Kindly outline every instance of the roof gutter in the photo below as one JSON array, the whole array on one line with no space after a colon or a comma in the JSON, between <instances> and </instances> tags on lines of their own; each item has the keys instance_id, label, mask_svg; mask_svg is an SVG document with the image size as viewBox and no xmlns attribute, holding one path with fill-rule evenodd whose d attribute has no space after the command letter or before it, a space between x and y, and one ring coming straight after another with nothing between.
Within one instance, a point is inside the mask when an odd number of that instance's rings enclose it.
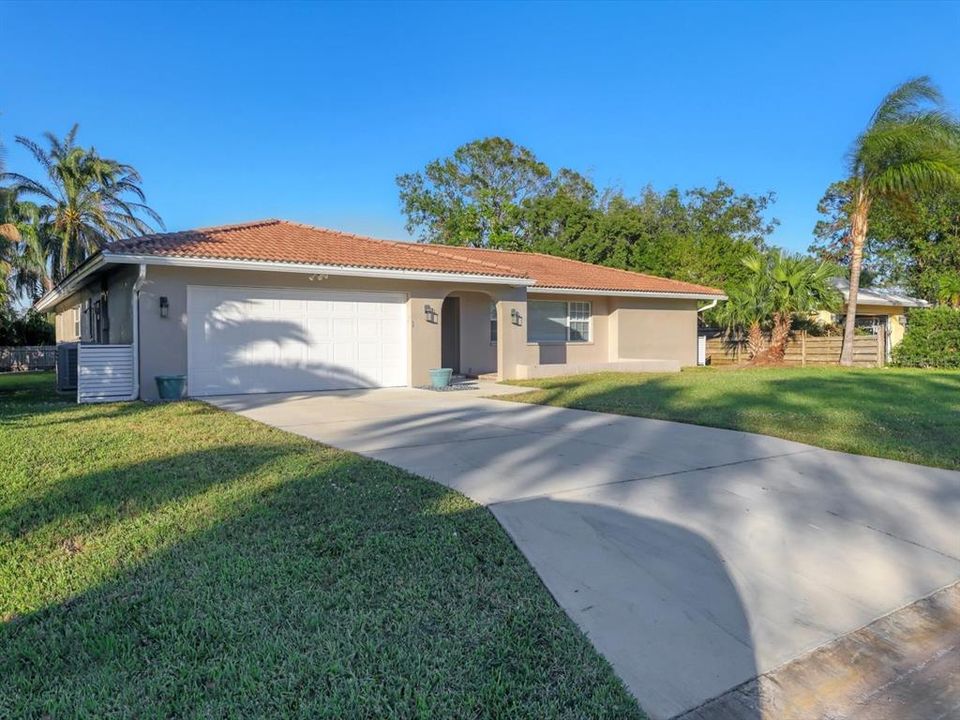
<instances>
[{"instance_id":1,"label":"roof gutter","mask_svg":"<svg viewBox=\"0 0 960 720\"><path fill-rule=\"evenodd\" d=\"M560 288L547 288L534 286L527 291L531 294L546 295L580 295L657 298L709 300L718 301L727 299L727 295L719 294L659 291L637 291L590 289Z\"/></svg>"},{"instance_id":2,"label":"roof gutter","mask_svg":"<svg viewBox=\"0 0 960 720\"><path fill-rule=\"evenodd\" d=\"M34 304L34 308L39 312L46 312L51 309L62 300L68 297L80 288L91 274L100 269L106 263L102 253L91 258L56 287L47 293Z\"/></svg>"},{"instance_id":3,"label":"roof gutter","mask_svg":"<svg viewBox=\"0 0 960 720\"><path fill-rule=\"evenodd\" d=\"M321 275L433 281L447 281L498 284L520 287L532 286L535 281L526 277L431 271L374 268L270 261L214 259L148 255L117 254L105 251L101 254L107 262L121 264L140 264L164 266L288 272Z\"/></svg>"},{"instance_id":4,"label":"roof gutter","mask_svg":"<svg viewBox=\"0 0 960 720\"><path fill-rule=\"evenodd\" d=\"M711 309L715 307L718 303L720 299L715 299L704 306L697 309L698 313L706 311Z\"/></svg>"}]
</instances>

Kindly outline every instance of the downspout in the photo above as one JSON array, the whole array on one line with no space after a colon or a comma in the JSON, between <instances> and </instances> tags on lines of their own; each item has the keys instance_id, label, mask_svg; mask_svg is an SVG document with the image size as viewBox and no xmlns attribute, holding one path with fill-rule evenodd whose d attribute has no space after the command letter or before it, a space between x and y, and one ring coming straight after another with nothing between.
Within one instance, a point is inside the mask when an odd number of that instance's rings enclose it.
<instances>
[{"instance_id":1,"label":"downspout","mask_svg":"<svg viewBox=\"0 0 960 720\"><path fill-rule=\"evenodd\" d=\"M697 309L697 314L713 308L718 304L720 298L716 298L704 306ZM701 337L699 331L699 324L698 322L697 343L697 362L698 366L701 365L701 356L700 347ZM705 350L702 356L702 364L706 365L706 353Z\"/></svg>"},{"instance_id":2,"label":"downspout","mask_svg":"<svg viewBox=\"0 0 960 720\"><path fill-rule=\"evenodd\" d=\"M133 388L130 400L135 400L139 399L140 386L140 365L139 342L139 294L146 277L146 265L142 263L139 266L138 276L132 288L131 304L132 320L132 351L134 367L133 378Z\"/></svg>"}]
</instances>

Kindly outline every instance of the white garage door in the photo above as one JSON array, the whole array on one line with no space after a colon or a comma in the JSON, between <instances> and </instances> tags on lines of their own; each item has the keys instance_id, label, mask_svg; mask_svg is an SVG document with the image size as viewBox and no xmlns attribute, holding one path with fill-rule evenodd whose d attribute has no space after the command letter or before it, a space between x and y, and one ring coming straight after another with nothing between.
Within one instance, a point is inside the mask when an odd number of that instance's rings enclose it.
<instances>
[{"instance_id":1,"label":"white garage door","mask_svg":"<svg viewBox=\"0 0 960 720\"><path fill-rule=\"evenodd\" d=\"M407 384L406 298L400 294L331 292L275 289L189 286L187 300L188 330L188 393L194 396L240 393L275 392L399 386Z\"/></svg>"}]
</instances>

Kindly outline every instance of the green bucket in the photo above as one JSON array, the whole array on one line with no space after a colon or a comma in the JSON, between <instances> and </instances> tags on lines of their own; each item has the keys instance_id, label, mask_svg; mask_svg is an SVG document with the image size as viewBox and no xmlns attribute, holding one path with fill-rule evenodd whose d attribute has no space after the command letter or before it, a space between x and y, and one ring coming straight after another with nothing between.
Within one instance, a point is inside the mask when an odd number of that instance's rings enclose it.
<instances>
[{"instance_id":1,"label":"green bucket","mask_svg":"<svg viewBox=\"0 0 960 720\"><path fill-rule=\"evenodd\" d=\"M185 375L162 375L155 378L160 399L167 401L183 399L186 395L186 383L187 379Z\"/></svg>"},{"instance_id":2,"label":"green bucket","mask_svg":"<svg viewBox=\"0 0 960 720\"><path fill-rule=\"evenodd\" d=\"M453 372L452 368L438 368L429 370L432 389L442 389L450 385Z\"/></svg>"}]
</instances>

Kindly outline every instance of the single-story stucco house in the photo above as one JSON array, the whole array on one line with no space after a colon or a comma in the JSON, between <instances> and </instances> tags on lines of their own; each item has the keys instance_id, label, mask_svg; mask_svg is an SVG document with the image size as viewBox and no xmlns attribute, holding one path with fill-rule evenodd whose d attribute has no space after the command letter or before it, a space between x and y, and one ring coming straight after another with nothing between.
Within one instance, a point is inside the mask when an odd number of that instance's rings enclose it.
<instances>
[{"instance_id":1,"label":"single-story stucco house","mask_svg":"<svg viewBox=\"0 0 960 720\"><path fill-rule=\"evenodd\" d=\"M263 392L308 391L367 387L428 385L430 368L450 367L459 373L517 379L608 369L669 371L697 364L697 314L725 296L717 289L540 254L386 241L279 220L264 221L139 237L116 242L90 258L37 303L37 310L56 313L57 343L79 343L79 400L157 399L156 375L186 375L189 396Z\"/></svg>"},{"instance_id":2,"label":"single-story stucco house","mask_svg":"<svg viewBox=\"0 0 960 720\"><path fill-rule=\"evenodd\" d=\"M906 311L911 308L926 307L930 305L924 300L910 296L895 290L888 290L861 287L857 293L856 326L874 334L882 334L884 338L886 360L890 361L892 349L902 341L906 328ZM838 278L833 281L843 298L843 305L836 313L824 310L817 313L817 319L824 323L842 325L845 320L850 293L849 280Z\"/></svg>"}]
</instances>

